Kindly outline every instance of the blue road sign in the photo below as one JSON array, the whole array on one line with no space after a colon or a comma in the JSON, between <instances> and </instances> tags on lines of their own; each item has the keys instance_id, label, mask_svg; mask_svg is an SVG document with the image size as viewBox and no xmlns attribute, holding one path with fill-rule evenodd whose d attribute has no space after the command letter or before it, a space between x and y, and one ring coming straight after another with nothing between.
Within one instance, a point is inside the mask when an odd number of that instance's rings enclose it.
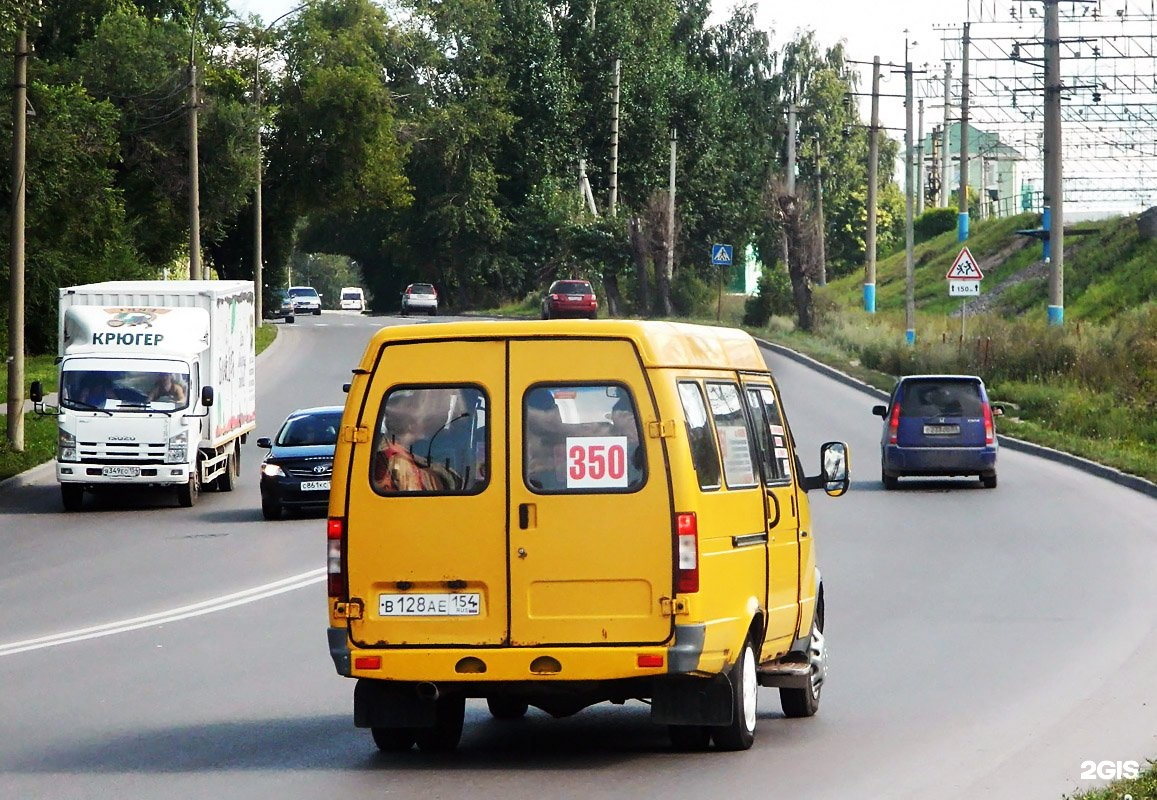
<instances>
[{"instance_id":1,"label":"blue road sign","mask_svg":"<svg viewBox=\"0 0 1157 800\"><path fill-rule=\"evenodd\" d=\"M711 264L717 266L731 266L733 262L732 257L733 253L733 249L732 245L722 244L713 244L711 251Z\"/></svg>"}]
</instances>

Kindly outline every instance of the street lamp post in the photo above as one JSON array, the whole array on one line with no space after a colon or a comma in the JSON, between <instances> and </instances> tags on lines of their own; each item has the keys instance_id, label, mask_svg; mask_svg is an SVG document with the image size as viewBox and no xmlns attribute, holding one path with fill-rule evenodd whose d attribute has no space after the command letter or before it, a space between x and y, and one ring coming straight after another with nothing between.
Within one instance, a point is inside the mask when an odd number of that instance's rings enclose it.
<instances>
[{"instance_id":1,"label":"street lamp post","mask_svg":"<svg viewBox=\"0 0 1157 800\"><path fill-rule=\"evenodd\" d=\"M259 326L263 317L263 202L262 194L263 172L263 153L261 107L262 100L260 75L262 38L280 21L306 7L309 3L303 3L278 17L271 22L256 36L254 64L254 92L256 131L256 179L254 197L254 235L253 268L255 287L255 314Z\"/></svg>"}]
</instances>

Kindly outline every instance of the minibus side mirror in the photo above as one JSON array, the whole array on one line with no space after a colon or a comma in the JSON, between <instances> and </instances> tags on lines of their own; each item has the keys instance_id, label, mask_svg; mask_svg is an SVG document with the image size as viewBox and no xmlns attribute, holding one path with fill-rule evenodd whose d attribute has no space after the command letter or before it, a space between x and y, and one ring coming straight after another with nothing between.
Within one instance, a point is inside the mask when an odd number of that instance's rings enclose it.
<instances>
[{"instance_id":1,"label":"minibus side mirror","mask_svg":"<svg viewBox=\"0 0 1157 800\"><path fill-rule=\"evenodd\" d=\"M821 474L804 478L802 487L807 491L813 489L822 488L829 496L836 497L846 493L850 485L849 449L846 443L836 441L823 444L820 450L820 462L822 466Z\"/></svg>"}]
</instances>

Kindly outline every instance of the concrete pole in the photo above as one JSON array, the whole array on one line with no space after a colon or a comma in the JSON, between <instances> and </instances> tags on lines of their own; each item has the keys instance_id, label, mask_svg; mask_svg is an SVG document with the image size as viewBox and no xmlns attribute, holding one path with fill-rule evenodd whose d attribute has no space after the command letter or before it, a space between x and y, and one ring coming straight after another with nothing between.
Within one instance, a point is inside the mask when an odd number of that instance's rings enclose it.
<instances>
[{"instance_id":1,"label":"concrete pole","mask_svg":"<svg viewBox=\"0 0 1157 800\"><path fill-rule=\"evenodd\" d=\"M667 229L668 229L667 254L665 270L666 280L665 279L666 291L662 299L664 316L669 317L673 314L670 299L670 289L673 276L675 241L675 205L676 183L677 133L676 128L672 126L670 136L670 150L668 212Z\"/></svg>"},{"instance_id":2,"label":"concrete pole","mask_svg":"<svg viewBox=\"0 0 1157 800\"><path fill-rule=\"evenodd\" d=\"M795 103L789 105L788 114L787 163L786 187L789 194L795 195L796 171L796 149L797 127L797 109Z\"/></svg>"},{"instance_id":3,"label":"concrete pole","mask_svg":"<svg viewBox=\"0 0 1157 800\"><path fill-rule=\"evenodd\" d=\"M578 162L580 190L590 213L594 216L598 215L597 209L586 170L586 162L585 158L579 158Z\"/></svg>"},{"instance_id":4,"label":"concrete pole","mask_svg":"<svg viewBox=\"0 0 1157 800\"><path fill-rule=\"evenodd\" d=\"M188 210L190 237L189 241L190 277L193 281L202 279L199 207L198 95L197 88L197 70L195 62L195 20L194 33L191 37L188 73L189 77L189 103L188 126L189 150L189 206Z\"/></svg>"},{"instance_id":5,"label":"concrete pole","mask_svg":"<svg viewBox=\"0 0 1157 800\"><path fill-rule=\"evenodd\" d=\"M968 238L969 232L968 198L969 174L969 56L970 44L970 22L965 22L963 36L962 77L960 139L960 186L958 202L958 241L963 242Z\"/></svg>"},{"instance_id":6,"label":"concrete pole","mask_svg":"<svg viewBox=\"0 0 1157 800\"><path fill-rule=\"evenodd\" d=\"M864 299L864 308L867 313L874 314L876 305L877 197L878 171L880 57L874 56L873 63L871 105L871 115L869 131L869 147L867 212L866 255L865 277L863 293Z\"/></svg>"},{"instance_id":7,"label":"concrete pole","mask_svg":"<svg viewBox=\"0 0 1157 800\"><path fill-rule=\"evenodd\" d=\"M913 93L913 71L911 61L905 61L905 102L906 118L905 141L905 260L906 294L905 312L906 328L905 341L910 345L914 345L916 337L915 324L914 281L914 230L913 219L914 201L913 126L914 106Z\"/></svg>"},{"instance_id":8,"label":"concrete pole","mask_svg":"<svg viewBox=\"0 0 1157 800\"><path fill-rule=\"evenodd\" d=\"M621 77L621 59L615 58L613 69L612 89L610 163L608 215L612 217L616 216L618 188L618 159L619 137L619 112Z\"/></svg>"},{"instance_id":9,"label":"concrete pole","mask_svg":"<svg viewBox=\"0 0 1157 800\"><path fill-rule=\"evenodd\" d=\"M925 166L924 161L925 157L924 138L924 102L922 98L918 100L918 114L916 172L916 208L915 212L918 217L924 210L925 188Z\"/></svg>"},{"instance_id":10,"label":"concrete pole","mask_svg":"<svg viewBox=\"0 0 1157 800\"><path fill-rule=\"evenodd\" d=\"M1044 226L1048 237L1045 241L1046 257L1050 262L1048 320L1049 325L1063 325L1063 276L1064 242L1063 187L1061 103L1062 83L1060 68L1060 42L1058 0L1044 0L1045 23L1044 38L1045 73L1044 126Z\"/></svg>"},{"instance_id":11,"label":"concrete pole","mask_svg":"<svg viewBox=\"0 0 1157 800\"><path fill-rule=\"evenodd\" d=\"M25 449L24 426L24 390L25 368L24 352L25 270L25 236L27 61L29 55L26 29L17 32L13 84L13 141L11 165L10 295L9 310L9 360L7 395L7 439L13 451L22 453Z\"/></svg>"},{"instance_id":12,"label":"concrete pole","mask_svg":"<svg viewBox=\"0 0 1157 800\"><path fill-rule=\"evenodd\" d=\"M253 270L255 289L255 324L261 326L263 318L263 152L261 111L262 103L260 74L261 52L261 35L259 32L256 42L254 69L254 94L256 130L256 161L254 201L254 235Z\"/></svg>"},{"instance_id":13,"label":"concrete pole","mask_svg":"<svg viewBox=\"0 0 1157 800\"><path fill-rule=\"evenodd\" d=\"M949 178L950 170L950 158L949 153L951 113L951 74L952 70L951 62L945 61L943 123L940 153L941 160L940 167L940 190L938 200L938 207L943 208L948 207L950 200Z\"/></svg>"}]
</instances>

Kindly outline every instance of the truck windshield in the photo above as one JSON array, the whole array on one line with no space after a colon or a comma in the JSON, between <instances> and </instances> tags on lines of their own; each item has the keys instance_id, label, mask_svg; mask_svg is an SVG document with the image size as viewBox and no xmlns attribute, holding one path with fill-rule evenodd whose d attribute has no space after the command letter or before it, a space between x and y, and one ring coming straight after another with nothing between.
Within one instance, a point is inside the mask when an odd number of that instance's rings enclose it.
<instances>
[{"instance_id":1,"label":"truck windshield","mask_svg":"<svg viewBox=\"0 0 1157 800\"><path fill-rule=\"evenodd\" d=\"M79 410L131 410L175 411L188 407L190 381L186 366L174 363L170 365L161 364L149 368L120 370L97 369L80 364L74 369L66 368L61 375L60 405L64 408Z\"/></svg>"}]
</instances>

